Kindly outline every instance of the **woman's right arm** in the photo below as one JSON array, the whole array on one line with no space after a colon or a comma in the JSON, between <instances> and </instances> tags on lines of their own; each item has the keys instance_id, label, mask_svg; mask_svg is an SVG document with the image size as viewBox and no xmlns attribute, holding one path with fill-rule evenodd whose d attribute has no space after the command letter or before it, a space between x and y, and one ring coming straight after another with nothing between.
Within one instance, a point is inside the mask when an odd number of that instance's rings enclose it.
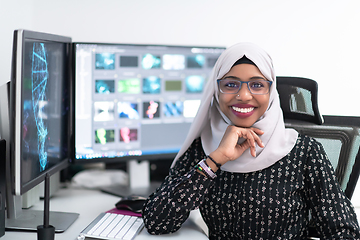
<instances>
[{"instance_id":1,"label":"woman's right arm","mask_svg":"<svg viewBox=\"0 0 360 240\"><path fill-rule=\"evenodd\" d=\"M207 193L209 188L212 184L212 179L208 178L197 171L194 167L205 155L202 149L200 139L196 139L186 152L178 159L174 167L170 169L169 174L156 192L150 195L145 204L143 210L143 217L145 226L150 234L156 234L156 235L176 232L182 225L188 217L191 210L197 209L202 204L203 198Z\"/></svg>"}]
</instances>

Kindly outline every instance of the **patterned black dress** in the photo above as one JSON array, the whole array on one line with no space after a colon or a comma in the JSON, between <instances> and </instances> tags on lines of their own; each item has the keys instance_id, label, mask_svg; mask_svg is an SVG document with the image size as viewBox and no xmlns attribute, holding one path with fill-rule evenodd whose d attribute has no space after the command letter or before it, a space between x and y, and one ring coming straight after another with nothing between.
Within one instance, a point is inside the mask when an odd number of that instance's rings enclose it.
<instances>
[{"instance_id":1,"label":"patterned black dress","mask_svg":"<svg viewBox=\"0 0 360 240\"><path fill-rule=\"evenodd\" d=\"M217 170L217 177L213 180L202 175L194 169L195 164L205 157L200 138L195 140L184 155L179 159L157 191L149 196L143 210L144 224L150 234L162 234L176 232L188 217L191 210L199 208L202 216L209 229L209 238L222 240L227 239L306 239L309 233L308 227L310 215L317 221L317 229L322 239L360 239L360 231L355 212L351 203L341 189L334 174L334 170L320 143L313 139L305 136L299 136L296 144L291 152L273 165L265 169L250 173L234 173Z\"/></svg>"}]
</instances>

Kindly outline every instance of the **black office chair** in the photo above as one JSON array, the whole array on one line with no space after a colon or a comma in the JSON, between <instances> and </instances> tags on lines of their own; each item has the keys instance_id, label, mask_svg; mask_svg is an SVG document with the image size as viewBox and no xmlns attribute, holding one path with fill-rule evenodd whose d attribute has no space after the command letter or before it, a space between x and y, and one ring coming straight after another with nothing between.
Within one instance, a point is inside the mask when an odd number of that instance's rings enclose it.
<instances>
[{"instance_id":1,"label":"black office chair","mask_svg":"<svg viewBox=\"0 0 360 240\"><path fill-rule=\"evenodd\" d=\"M291 77L277 77L277 89L279 93L280 101L284 116L284 121L287 128L295 128L299 133L313 137L322 144L334 168L339 182L347 197L351 200L360 172L360 157L359 153L360 139L360 117L334 116L322 116L319 111L317 98L318 88L316 81L307 78ZM311 226L310 231L312 237L317 237L317 233L314 226Z\"/></svg>"}]
</instances>

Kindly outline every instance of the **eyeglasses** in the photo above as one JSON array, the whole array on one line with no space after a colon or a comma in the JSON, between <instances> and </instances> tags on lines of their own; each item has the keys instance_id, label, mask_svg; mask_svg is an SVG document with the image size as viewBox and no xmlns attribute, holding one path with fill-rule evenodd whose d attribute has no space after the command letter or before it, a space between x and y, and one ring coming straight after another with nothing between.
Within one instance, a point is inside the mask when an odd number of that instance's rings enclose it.
<instances>
[{"instance_id":1,"label":"eyeglasses","mask_svg":"<svg viewBox=\"0 0 360 240\"><path fill-rule=\"evenodd\" d=\"M269 93L272 82L267 80L262 80L242 81L231 78L224 78L226 79L221 79L217 80L218 86L221 93L228 94L235 94L239 92L243 83L246 83L249 90L251 94L258 95L263 95Z\"/></svg>"}]
</instances>

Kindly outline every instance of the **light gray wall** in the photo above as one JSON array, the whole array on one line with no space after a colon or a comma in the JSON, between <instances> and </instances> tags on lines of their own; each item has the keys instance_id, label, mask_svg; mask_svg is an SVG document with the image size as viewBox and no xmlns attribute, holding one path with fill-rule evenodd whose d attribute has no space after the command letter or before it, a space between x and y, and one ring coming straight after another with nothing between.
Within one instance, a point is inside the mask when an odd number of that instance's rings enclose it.
<instances>
[{"instance_id":1,"label":"light gray wall","mask_svg":"<svg viewBox=\"0 0 360 240\"><path fill-rule=\"evenodd\" d=\"M358 71L360 64L360 13L360 0L305 0L299 1L277 0L160 0L19 0L0 0L0 27L1 31L0 44L0 84L5 83L10 77L10 67L13 30L18 28L53 33L72 37L73 41L170 44L175 45L204 45L229 46L240 41L248 41L255 42L269 52L273 59L278 75L288 75L312 78L318 81L320 86L320 109L323 114L346 115L360 115L360 107L357 107L360 97L360 78Z\"/></svg>"}]
</instances>

